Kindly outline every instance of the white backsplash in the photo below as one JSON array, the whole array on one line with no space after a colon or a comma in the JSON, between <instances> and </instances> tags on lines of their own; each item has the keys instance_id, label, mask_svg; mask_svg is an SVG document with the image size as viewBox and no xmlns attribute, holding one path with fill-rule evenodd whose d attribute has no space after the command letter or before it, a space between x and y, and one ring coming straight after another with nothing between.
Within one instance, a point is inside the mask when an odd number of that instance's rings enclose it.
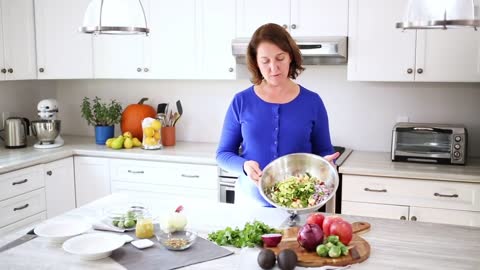
<instances>
[{"instance_id":1,"label":"white backsplash","mask_svg":"<svg viewBox=\"0 0 480 270\"><path fill-rule=\"evenodd\" d=\"M480 156L480 83L409 83L351 82L346 80L346 65L308 67L298 80L303 86L320 94L326 106L329 115L331 135L334 144L346 146L357 150L378 151L390 151L391 130L397 118L405 116L412 122L462 123L467 126L469 134L469 153L473 156ZM168 102L174 107L175 101L180 99L185 113L177 124L177 139L187 141L218 142L225 112L234 94L250 86L250 82L244 79L235 81L221 80L74 80L15 82L15 86L4 87L11 82L0 82L0 92L2 96L0 103L0 112L6 108L14 108L21 107L26 116L35 114L34 107L42 95L48 97L51 93L51 87L56 87L56 94L60 107L59 117L62 121L62 133L76 135L93 135L94 131L80 115L80 105L84 96L92 97L97 96L107 100L114 98L124 105L137 102L143 97L150 98L147 103L156 107L157 103ZM11 102L14 97L23 101L14 101L15 107ZM119 135L119 125L115 132ZM7 101L3 98L5 91ZM21 95L17 97L17 89Z\"/></svg>"}]
</instances>

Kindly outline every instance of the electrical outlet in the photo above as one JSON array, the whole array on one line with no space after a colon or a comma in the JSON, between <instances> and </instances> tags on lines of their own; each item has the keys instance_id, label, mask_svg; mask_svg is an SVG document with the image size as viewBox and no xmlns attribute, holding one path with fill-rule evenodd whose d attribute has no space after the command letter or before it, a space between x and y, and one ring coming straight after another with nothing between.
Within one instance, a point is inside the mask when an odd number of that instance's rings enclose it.
<instances>
[{"instance_id":1,"label":"electrical outlet","mask_svg":"<svg viewBox=\"0 0 480 270\"><path fill-rule=\"evenodd\" d=\"M10 117L10 112L2 112L1 114L1 118L0 129L4 129L4 124L6 119Z\"/></svg>"}]
</instances>

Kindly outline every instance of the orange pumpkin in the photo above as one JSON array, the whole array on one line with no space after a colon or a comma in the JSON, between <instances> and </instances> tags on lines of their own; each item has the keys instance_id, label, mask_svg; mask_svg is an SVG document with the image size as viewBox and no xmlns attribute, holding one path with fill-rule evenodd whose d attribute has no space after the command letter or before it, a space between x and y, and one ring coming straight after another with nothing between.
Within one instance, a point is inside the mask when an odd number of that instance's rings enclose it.
<instances>
[{"instance_id":1,"label":"orange pumpkin","mask_svg":"<svg viewBox=\"0 0 480 270\"><path fill-rule=\"evenodd\" d=\"M133 134L132 135L142 141L143 135L143 130L141 124L144 118L150 117L154 118L156 117L156 113L155 109L151 106L146 104L142 104L149 98L143 98L136 104L131 104L126 107L122 114L121 121L121 129L122 133L129 131Z\"/></svg>"}]
</instances>

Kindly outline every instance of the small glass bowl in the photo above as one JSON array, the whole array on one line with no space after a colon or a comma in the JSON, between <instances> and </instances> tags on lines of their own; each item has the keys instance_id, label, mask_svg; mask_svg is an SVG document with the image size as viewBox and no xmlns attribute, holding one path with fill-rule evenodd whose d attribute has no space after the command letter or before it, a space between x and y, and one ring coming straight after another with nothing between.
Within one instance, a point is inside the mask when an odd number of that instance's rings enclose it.
<instances>
[{"instance_id":1,"label":"small glass bowl","mask_svg":"<svg viewBox=\"0 0 480 270\"><path fill-rule=\"evenodd\" d=\"M135 227L138 219L144 216L148 211L144 206L136 204L131 204L133 205L116 207L104 209L104 222L109 225L119 229L123 229L129 231L135 230Z\"/></svg>"},{"instance_id":2,"label":"small glass bowl","mask_svg":"<svg viewBox=\"0 0 480 270\"><path fill-rule=\"evenodd\" d=\"M156 233L156 237L159 242L166 248L170 250L178 251L187 249L195 243L197 236L198 235L194 232L188 231L178 231L171 233L166 233L162 231Z\"/></svg>"}]
</instances>

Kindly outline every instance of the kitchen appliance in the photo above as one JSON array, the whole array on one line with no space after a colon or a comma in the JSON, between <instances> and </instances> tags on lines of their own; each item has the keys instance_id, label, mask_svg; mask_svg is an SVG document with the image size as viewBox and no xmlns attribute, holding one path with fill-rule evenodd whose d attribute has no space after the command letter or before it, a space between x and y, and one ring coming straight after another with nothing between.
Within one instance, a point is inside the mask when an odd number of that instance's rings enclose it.
<instances>
[{"instance_id":1,"label":"kitchen appliance","mask_svg":"<svg viewBox=\"0 0 480 270\"><path fill-rule=\"evenodd\" d=\"M36 120L31 123L32 128L32 132L36 137L38 141L34 146L36 148L55 148L64 145L64 141L59 134L61 129L61 121L56 119L58 111L58 102L54 99L47 99L39 101L37 107L38 116L43 120Z\"/></svg>"},{"instance_id":2,"label":"kitchen appliance","mask_svg":"<svg viewBox=\"0 0 480 270\"><path fill-rule=\"evenodd\" d=\"M467 131L464 125L441 124L427 123L415 123L401 122L394 125L392 133L391 156L392 161L404 161L447 164L456 164L463 165L466 163L467 143Z\"/></svg>"},{"instance_id":3,"label":"kitchen appliance","mask_svg":"<svg viewBox=\"0 0 480 270\"><path fill-rule=\"evenodd\" d=\"M231 204L235 203L235 185L238 178L238 175L232 173L220 168L219 171L219 182L220 198L220 202L227 203L231 203Z\"/></svg>"},{"instance_id":4,"label":"kitchen appliance","mask_svg":"<svg viewBox=\"0 0 480 270\"><path fill-rule=\"evenodd\" d=\"M303 59L303 65L322 65L343 64L347 63L347 37L343 36L337 37L296 37L294 38L301 52ZM236 60L236 64L245 65L246 61L247 48L251 38L237 38L232 41L232 53Z\"/></svg>"},{"instance_id":5,"label":"kitchen appliance","mask_svg":"<svg viewBox=\"0 0 480 270\"><path fill-rule=\"evenodd\" d=\"M21 148L26 147L27 143L27 136L29 133L29 121L27 118L15 117L10 117L5 120L4 137L5 147L10 149Z\"/></svg>"}]
</instances>

